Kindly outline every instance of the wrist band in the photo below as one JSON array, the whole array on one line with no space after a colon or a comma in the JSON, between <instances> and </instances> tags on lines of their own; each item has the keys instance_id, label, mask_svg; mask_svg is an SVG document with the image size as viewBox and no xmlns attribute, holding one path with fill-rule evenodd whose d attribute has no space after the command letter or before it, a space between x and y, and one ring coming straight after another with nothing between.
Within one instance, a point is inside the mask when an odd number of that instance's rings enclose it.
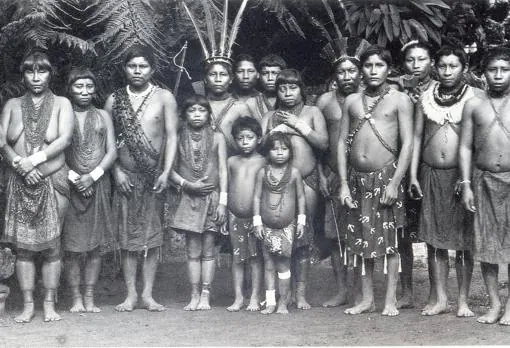
<instances>
[{"instance_id":1,"label":"wrist band","mask_svg":"<svg viewBox=\"0 0 510 348\"><path fill-rule=\"evenodd\" d=\"M260 215L257 215L253 216L253 225L254 227L261 226L262 226L262 220Z\"/></svg>"},{"instance_id":2,"label":"wrist band","mask_svg":"<svg viewBox=\"0 0 510 348\"><path fill-rule=\"evenodd\" d=\"M74 183L75 181L79 179L80 175L75 172L76 171L70 170L69 169L68 176L68 180L69 180Z\"/></svg>"},{"instance_id":3,"label":"wrist band","mask_svg":"<svg viewBox=\"0 0 510 348\"><path fill-rule=\"evenodd\" d=\"M18 161L19 162L22 158L22 157L18 155L15 157L14 158L11 163L12 167L16 167Z\"/></svg>"},{"instance_id":4,"label":"wrist band","mask_svg":"<svg viewBox=\"0 0 510 348\"><path fill-rule=\"evenodd\" d=\"M306 215L304 214L299 214L297 218L297 223L302 225L305 226L306 224Z\"/></svg>"},{"instance_id":5,"label":"wrist band","mask_svg":"<svg viewBox=\"0 0 510 348\"><path fill-rule=\"evenodd\" d=\"M93 178L94 181L96 181L104 174L104 170L99 166L97 166L93 171L88 174Z\"/></svg>"},{"instance_id":6,"label":"wrist band","mask_svg":"<svg viewBox=\"0 0 510 348\"><path fill-rule=\"evenodd\" d=\"M37 152L28 157L29 160L32 164L35 167L40 164L46 161L47 160L47 156L44 151L40 151L38 152Z\"/></svg>"},{"instance_id":7,"label":"wrist band","mask_svg":"<svg viewBox=\"0 0 510 348\"><path fill-rule=\"evenodd\" d=\"M470 180L463 180L459 182L460 185L468 183L466 184L469 184L472 182Z\"/></svg>"},{"instance_id":8,"label":"wrist band","mask_svg":"<svg viewBox=\"0 0 510 348\"><path fill-rule=\"evenodd\" d=\"M228 197L227 192L220 192L219 199L219 204L224 205L226 206L228 201Z\"/></svg>"},{"instance_id":9,"label":"wrist band","mask_svg":"<svg viewBox=\"0 0 510 348\"><path fill-rule=\"evenodd\" d=\"M298 120L296 123L295 127L302 135L307 136L312 132L312 128L302 120Z\"/></svg>"}]
</instances>

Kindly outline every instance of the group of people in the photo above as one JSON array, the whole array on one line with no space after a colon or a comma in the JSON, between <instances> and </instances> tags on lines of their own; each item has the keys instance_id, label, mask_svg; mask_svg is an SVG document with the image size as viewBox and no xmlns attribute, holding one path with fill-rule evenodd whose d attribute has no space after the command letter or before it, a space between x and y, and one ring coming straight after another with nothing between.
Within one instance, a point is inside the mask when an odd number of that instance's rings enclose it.
<instances>
[{"instance_id":1,"label":"group of people","mask_svg":"<svg viewBox=\"0 0 510 348\"><path fill-rule=\"evenodd\" d=\"M414 306L412 290L413 236L427 243L431 293L422 315L433 315L450 311L447 298L448 250L455 250L459 290L457 316L474 316L467 303L474 260L480 261L490 300L490 310L477 321L510 325L510 304L503 309L498 293L498 264L510 264L506 234L510 229L510 127L508 97L510 90L510 49L498 47L488 51L482 66L488 86L485 91L467 85L464 76L469 64L463 49L444 45L434 55L426 44L412 40L401 49L407 75L395 82L387 78L393 63L389 51L352 37L332 60L336 88L320 96L314 106L306 104L302 76L279 56L270 53L257 63L249 55L240 55L235 63L229 55L213 54L204 61L205 95L191 95L178 107L172 93L150 82L156 66L151 50L133 45L124 56L123 67L128 84L112 93L101 110L93 106L97 77L86 67L74 67L67 78L68 99L54 95L48 86L55 71L46 53L35 49L24 57L20 69L26 92L22 97L10 99L3 107L0 136L3 159L8 164L4 240L15 245L17 277L25 305L16 322L30 322L34 316L35 255L42 256L43 312L45 322L61 319L54 306L63 261L72 300L71 312L100 312L93 299L100 271L102 254L121 249L122 267L127 293L125 301L115 307L117 311L132 311L138 306L158 312L166 308L154 300L152 291L163 242L163 224L185 234L188 275L191 289L190 300L184 310L210 310L210 293L215 271L216 241L220 234L230 235L234 302L226 310L239 312L245 305L245 269L250 267L251 291L246 309L266 314L287 313L290 303L301 309L310 309L306 294L311 246L319 223L332 241L331 259L338 291L323 306L332 307L354 302L344 313L357 314L375 310L373 280L375 260L382 259L387 282L383 315L396 316L401 308ZM355 296L347 296L347 265L353 265ZM142 264L143 289L139 299L136 286L138 263ZM403 297L396 299L399 271ZM262 298L261 283L266 287Z\"/></svg>"}]
</instances>

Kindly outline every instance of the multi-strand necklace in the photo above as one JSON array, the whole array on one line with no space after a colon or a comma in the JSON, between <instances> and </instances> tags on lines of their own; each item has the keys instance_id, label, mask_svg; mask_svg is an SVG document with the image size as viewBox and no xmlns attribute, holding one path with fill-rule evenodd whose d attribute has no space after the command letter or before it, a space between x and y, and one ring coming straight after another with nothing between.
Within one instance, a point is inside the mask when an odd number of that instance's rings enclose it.
<instances>
[{"instance_id":1,"label":"multi-strand necklace","mask_svg":"<svg viewBox=\"0 0 510 348\"><path fill-rule=\"evenodd\" d=\"M50 120L54 102L54 96L52 92L47 92L42 97L41 101L36 104L34 103L32 98L29 94L25 94L22 98L21 104L23 125L25 129L25 147L27 154L31 154L33 149L35 149L42 145L47 128Z\"/></svg>"},{"instance_id":2,"label":"multi-strand necklace","mask_svg":"<svg viewBox=\"0 0 510 348\"><path fill-rule=\"evenodd\" d=\"M291 174L291 166L288 164L283 168L279 174L280 178L277 177L274 173L274 168L269 163L265 169L265 175L266 183L268 187L270 192L267 196L267 205L270 209L275 211L276 216L280 216L283 206L283 200L286 190L286 185L290 182ZM275 201L271 198L276 196Z\"/></svg>"},{"instance_id":3,"label":"multi-strand necklace","mask_svg":"<svg viewBox=\"0 0 510 348\"><path fill-rule=\"evenodd\" d=\"M208 154L211 150L213 146L213 133L211 127L207 125L199 130L193 130L186 126L183 128L182 135L184 149L184 155L186 162L190 164L193 174L193 178L198 179L204 177L206 170L207 172L208 164L210 159Z\"/></svg>"},{"instance_id":4,"label":"multi-strand necklace","mask_svg":"<svg viewBox=\"0 0 510 348\"><path fill-rule=\"evenodd\" d=\"M75 159L77 161L84 167L88 168L91 162L94 158L93 157L95 150L99 144L97 142L95 138L96 128L96 122L97 118L95 116L97 110L93 107L89 107L86 111L85 118L83 122L83 132L80 128L78 121L73 132L73 140L74 146L72 146Z\"/></svg>"},{"instance_id":5,"label":"multi-strand necklace","mask_svg":"<svg viewBox=\"0 0 510 348\"><path fill-rule=\"evenodd\" d=\"M451 92L440 91L440 84L436 85L433 91L434 101L439 105L448 107L453 105L457 103L461 100L468 88L467 84L463 83L457 87Z\"/></svg>"}]
</instances>

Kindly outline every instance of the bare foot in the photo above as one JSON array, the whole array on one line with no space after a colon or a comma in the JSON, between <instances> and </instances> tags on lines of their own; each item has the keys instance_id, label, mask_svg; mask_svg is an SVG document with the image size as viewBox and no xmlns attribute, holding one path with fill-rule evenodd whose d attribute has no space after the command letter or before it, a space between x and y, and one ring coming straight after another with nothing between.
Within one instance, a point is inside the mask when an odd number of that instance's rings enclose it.
<instances>
[{"instance_id":1,"label":"bare foot","mask_svg":"<svg viewBox=\"0 0 510 348\"><path fill-rule=\"evenodd\" d=\"M506 310L505 312L499 321L498 324L503 325L510 326L510 312L509 314Z\"/></svg>"},{"instance_id":2,"label":"bare foot","mask_svg":"<svg viewBox=\"0 0 510 348\"><path fill-rule=\"evenodd\" d=\"M474 315L475 314L471 311L466 303L462 303L464 304L459 304L458 308L457 317L473 317Z\"/></svg>"},{"instance_id":3,"label":"bare foot","mask_svg":"<svg viewBox=\"0 0 510 348\"><path fill-rule=\"evenodd\" d=\"M422 312L427 311L429 311L435 306L436 302L429 302L424 308L423 306Z\"/></svg>"},{"instance_id":4,"label":"bare foot","mask_svg":"<svg viewBox=\"0 0 510 348\"><path fill-rule=\"evenodd\" d=\"M209 310L211 309L210 304L210 292L206 290L202 290L202 291L199 302L197 308L197 310Z\"/></svg>"},{"instance_id":5,"label":"bare foot","mask_svg":"<svg viewBox=\"0 0 510 348\"><path fill-rule=\"evenodd\" d=\"M423 310L421 314L425 316L430 316L435 315L448 313L451 311L451 307L446 303L437 302L434 306L427 310Z\"/></svg>"},{"instance_id":6,"label":"bare foot","mask_svg":"<svg viewBox=\"0 0 510 348\"><path fill-rule=\"evenodd\" d=\"M33 302L29 302L24 304L24 307L22 313L14 318L15 322L20 323L30 323L34 316L34 304Z\"/></svg>"},{"instance_id":7,"label":"bare foot","mask_svg":"<svg viewBox=\"0 0 510 348\"><path fill-rule=\"evenodd\" d=\"M397 308L396 304L386 304L381 314L385 316L395 316L399 315L399 311Z\"/></svg>"},{"instance_id":8,"label":"bare foot","mask_svg":"<svg viewBox=\"0 0 510 348\"><path fill-rule=\"evenodd\" d=\"M486 314L482 316L477 319L477 322L485 324L493 324L497 322L501 315L500 312L501 308L499 307L495 307L497 308L491 308Z\"/></svg>"},{"instance_id":9,"label":"bare foot","mask_svg":"<svg viewBox=\"0 0 510 348\"><path fill-rule=\"evenodd\" d=\"M227 307L227 311L231 312L235 312L240 311L244 304L244 298L242 297L240 298L236 298L234 302L231 306Z\"/></svg>"},{"instance_id":10,"label":"bare foot","mask_svg":"<svg viewBox=\"0 0 510 348\"><path fill-rule=\"evenodd\" d=\"M101 312L101 309L94 304L94 300L93 296L89 296L85 295L83 301L84 299L84 305L86 312L93 313L97 313Z\"/></svg>"},{"instance_id":11,"label":"bare foot","mask_svg":"<svg viewBox=\"0 0 510 348\"><path fill-rule=\"evenodd\" d=\"M297 302L296 303L296 307L299 309L306 310L311 309L311 306L307 301L304 296L297 296L296 298Z\"/></svg>"},{"instance_id":12,"label":"bare foot","mask_svg":"<svg viewBox=\"0 0 510 348\"><path fill-rule=\"evenodd\" d=\"M166 308L162 305L158 303L151 297L142 297L141 300L142 304L142 308L144 308L148 310L148 311L157 312L161 312L166 310Z\"/></svg>"},{"instance_id":13,"label":"bare foot","mask_svg":"<svg viewBox=\"0 0 510 348\"><path fill-rule=\"evenodd\" d=\"M287 306L287 304L285 300L279 300L278 307L276 313L279 314L288 314L289 312Z\"/></svg>"},{"instance_id":14,"label":"bare foot","mask_svg":"<svg viewBox=\"0 0 510 348\"><path fill-rule=\"evenodd\" d=\"M184 308L185 311L196 311L200 298L200 294L198 293L192 293L190 302Z\"/></svg>"},{"instance_id":15,"label":"bare foot","mask_svg":"<svg viewBox=\"0 0 510 348\"><path fill-rule=\"evenodd\" d=\"M344 293L338 293L330 299L324 303L323 302L323 307L336 307L347 303L346 296L346 294Z\"/></svg>"},{"instance_id":16,"label":"bare foot","mask_svg":"<svg viewBox=\"0 0 510 348\"><path fill-rule=\"evenodd\" d=\"M44 319L45 322L58 321L62 319L60 315L55 311L54 304L56 304L52 301L46 301L46 299L43 303L43 307Z\"/></svg>"},{"instance_id":17,"label":"bare foot","mask_svg":"<svg viewBox=\"0 0 510 348\"><path fill-rule=\"evenodd\" d=\"M133 311L137 303L137 299L132 299L134 298L127 297L124 302L120 304L115 307L115 310L121 312L129 312Z\"/></svg>"},{"instance_id":18,"label":"bare foot","mask_svg":"<svg viewBox=\"0 0 510 348\"><path fill-rule=\"evenodd\" d=\"M78 313L85 312L85 308L83 304L83 302L81 296L77 297L76 296L73 300L73 304L71 308L68 310L72 313Z\"/></svg>"},{"instance_id":19,"label":"bare foot","mask_svg":"<svg viewBox=\"0 0 510 348\"><path fill-rule=\"evenodd\" d=\"M353 307L349 308L345 310L344 311L345 314L360 314L366 312L374 312L375 310L375 305L373 301L363 301Z\"/></svg>"},{"instance_id":20,"label":"bare foot","mask_svg":"<svg viewBox=\"0 0 510 348\"><path fill-rule=\"evenodd\" d=\"M258 297L251 297L248 305L246 308L247 311L259 311L260 309L260 305L259 303L260 301Z\"/></svg>"},{"instance_id":21,"label":"bare foot","mask_svg":"<svg viewBox=\"0 0 510 348\"><path fill-rule=\"evenodd\" d=\"M276 310L276 305L269 305L268 307L267 305L265 309L261 311L262 312L260 313L265 315L274 313Z\"/></svg>"},{"instance_id":22,"label":"bare foot","mask_svg":"<svg viewBox=\"0 0 510 348\"><path fill-rule=\"evenodd\" d=\"M414 308L414 300L412 295L411 294L407 294L403 296L397 301L396 307L397 309L401 309Z\"/></svg>"}]
</instances>

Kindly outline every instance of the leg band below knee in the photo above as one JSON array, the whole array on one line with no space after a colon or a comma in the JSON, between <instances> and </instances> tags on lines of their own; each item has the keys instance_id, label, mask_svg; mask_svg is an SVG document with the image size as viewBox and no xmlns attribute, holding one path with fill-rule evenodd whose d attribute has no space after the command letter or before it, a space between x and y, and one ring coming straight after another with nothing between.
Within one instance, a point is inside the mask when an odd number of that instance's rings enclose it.
<instances>
[{"instance_id":1,"label":"leg band below knee","mask_svg":"<svg viewBox=\"0 0 510 348\"><path fill-rule=\"evenodd\" d=\"M291 271L289 270L285 272L278 272L278 278L283 280L290 279L291 275Z\"/></svg>"},{"instance_id":2,"label":"leg band below knee","mask_svg":"<svg viewBox=\"0 0 510 348\"><path fill-rule=\"evenodd\" d=\"M276 304L276 297L275 290L266 290L266 306L275 306Z\"/></svg>"}]
</instances>

